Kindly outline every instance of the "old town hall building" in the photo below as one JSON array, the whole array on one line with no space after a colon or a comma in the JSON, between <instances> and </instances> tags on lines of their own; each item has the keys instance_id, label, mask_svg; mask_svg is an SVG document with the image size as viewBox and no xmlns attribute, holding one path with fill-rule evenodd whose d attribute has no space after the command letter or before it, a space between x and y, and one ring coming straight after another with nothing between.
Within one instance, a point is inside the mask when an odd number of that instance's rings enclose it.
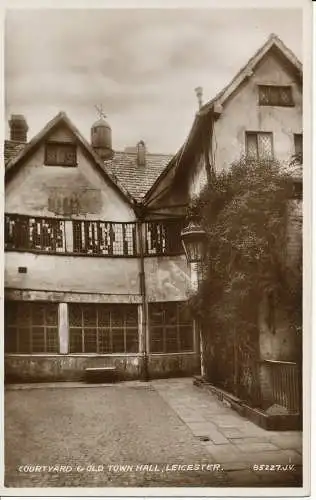
<instances>
[{"instance_id":1,"label":"old town hall building","mask_svg":"<svg viewBox=\"0 0 316 500\"><path fill-rule=\"evenodd\" d=\"M91 128L91 139L88 143L66 114L60 111L29 143L27 136L27 120L21 115L12 115L10 121L10 139L5 142L6 184L5 213L5 366L7 380L80 380L86 367L115 366L122 378L161 377L198 373L200 368L198 331L186 307L186 302L190 288L190 270L182 247L180 233L185 223L186 209L190 200L207 180L207 167L211 157L216 171L226 167L243 152L260 155L263 150L287 160L295 153L302 153L302 117L301 64L276 36L272 36L216 99L203 106L195 119L189 138L174 156L151 154L141 140L134 148L119 152L112 149L112 129L102 117ZM197 162L195 154L201 147L194 141L208 133L212 138L208 155L200 154Z\"/></svg>"}]
</instances>

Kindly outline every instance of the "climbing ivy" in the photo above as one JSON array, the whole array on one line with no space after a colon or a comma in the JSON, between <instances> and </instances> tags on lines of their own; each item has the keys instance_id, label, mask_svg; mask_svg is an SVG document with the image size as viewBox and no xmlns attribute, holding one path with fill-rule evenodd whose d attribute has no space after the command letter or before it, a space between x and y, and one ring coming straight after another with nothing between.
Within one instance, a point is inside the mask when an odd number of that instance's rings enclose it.
<instances>
[{"instance_id":1,"label":"climbing ivy","mask_svg":"<svg viewBox=\"0 0 316 500\"><path fill-rule=\"evenodd\" d=\"M197 293L189 300L193 312L203 326L204 344L211 360L208 364L208 378L218 378L222 385L236 393L242 392L241 373L241 364L252 363L258 358L258 316L260 303L265 296L273 299L274 307L288 311L289 325L298 335L298 344L301 325L301 280L302 270L301 265L289 266L287 257L287 231L289 216L289 200L293 194L293 181L290 174L284 170L279 162L265 159L253 161L243 157L232 165L229 171L223 171L212 178L199 197L192 202L187 217L198 216L207 234L207 256L204 263L204 278ZM247 399L254 397L256 378L255 369L251 369L253 378L251 384L246 381L244 385L252 394L240 394Z\"/></svg>"}]
</instances>

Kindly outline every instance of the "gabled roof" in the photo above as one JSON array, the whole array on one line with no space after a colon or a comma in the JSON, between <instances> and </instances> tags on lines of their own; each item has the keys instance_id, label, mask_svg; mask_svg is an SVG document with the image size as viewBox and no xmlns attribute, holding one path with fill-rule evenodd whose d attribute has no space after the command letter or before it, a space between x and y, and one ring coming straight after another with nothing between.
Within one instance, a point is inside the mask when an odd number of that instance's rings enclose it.
<instances>
[{"instance_id":1,"label":"gabled roof","mask_svg":"<svg viewBox=\"0 0 316 500\"><path fill-rule=\"evenodd\" d=\"M136 200L131 194L120 182L113 174L110 169L106 169L102 160L70 120L65 112L60 112L28 143L22 148L22 146L18 147L12 149L11 141L7 145L7 157L10 152L11 154L11 159L7 162L5 175L7 179L13 175L27 157L34 152L41 142L54 128L61 124L65 125L71 130L78 141L93 160L97 167L105 178L110 181L112 185L129 203L133 205L136 203Z\"/></svg>"},{"instance_id":2,"label":"gabled roof","mask_svg":"<svg viewBox=\"0 0 316 500\"><path fill-rule=\"evenodd\" d=\"M297 77L300 79L302 78L302 64L294 54L282 41L277 35L271 34L268 39L249 60L245 66L241 69L229 84L225 87L210 101L200 108L199 114L203 115L209 111L214 105L222 106L230 96L252 73L258 64L271 49L276 50L292 67Z\"/></svg>"},{"instance_id":3,"label":"gabled roof","mask_svg":"<svg viewBox=\"0 0 316 500\"><path fill-rule=\"evenodd\" d=\"M146 164L142 166L137 164L137 154L129 152L115 152L112 159L104 162L105 171L111 174L113 178L117 179L120 184L126 186L130 194L139 202L143 200L147 192L169 163L173 156L173 155L146 153Z\"/></svg>"},{"instance_id":4,"label":"gabled roof","mask_svg":"<svg viewBox=\"0 0 316 500\"><path fill-rule=\"evenodd\" d=\"M191 149L195 140L201 133L203 126L209 115L214 114L224 105L226 101L252 73L258 64L270 50L274 50L285 60L289 63L294 73L301 82L302 78L302 64L294 54L282 41L277 35L271 34L268 39L250 59L247 63L237 74L228 85L221 90L214 98L202 106L196 114L190 131L185 142L170 162L166 169L162 173L148 192L145 198L145 202L150 202L151 197L155 192L160 183L169 171L174 170L173 175L174 177L177 173L181 164L183 164L183 160Z\"/></svg>"}]
</instances>

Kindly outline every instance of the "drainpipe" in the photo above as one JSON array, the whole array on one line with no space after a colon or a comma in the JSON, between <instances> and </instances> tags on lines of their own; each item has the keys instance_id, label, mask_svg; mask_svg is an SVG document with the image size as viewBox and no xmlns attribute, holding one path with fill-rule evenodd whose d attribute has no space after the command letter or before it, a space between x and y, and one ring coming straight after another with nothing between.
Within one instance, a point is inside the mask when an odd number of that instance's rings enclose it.
<instances>
[{"instance_id":1,"label":"drainpipe","mask_svg":"<svg viewBox=\"0 0 316 500\"><path fill-rule=\"evenodd\" d=\"M142 365L141 378L144 382L149 380L148 353L147 330L148 320L148 316L146 294L145 270L144 261L144 240L143 233L144 223L142 214L137 222L138 238L139 244L140 266L139 278L140 282L140 291L142 300L141 304L142 308L142 325L141 325L143 336Z\"/></svg>"},{"instance_id":2,"label":"drainpipe","mask_svg":"<svg viewBox=\"0 0 316 500\"><path fill-rule=\"evenodd\" d=\"M204 156L206 168L207 173L208 183L211 184L214 175L213 154L213 146L214 124L214 116L212 112L210 115L210 129L208 132L208 127L204 127L204 139L203 143L204 151ZM211 161L209 160L211 156Z\"/></svg>"}]
</instances>

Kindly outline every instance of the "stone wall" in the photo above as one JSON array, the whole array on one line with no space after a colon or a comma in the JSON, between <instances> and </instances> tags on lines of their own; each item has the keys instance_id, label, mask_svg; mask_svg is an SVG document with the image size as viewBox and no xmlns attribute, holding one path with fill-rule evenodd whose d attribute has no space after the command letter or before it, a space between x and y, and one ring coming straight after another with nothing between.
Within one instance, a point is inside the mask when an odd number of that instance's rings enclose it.
<instances>
[{"instance_id":1,"label":"stone wall","mask_svg":"<svg viewBox=\"0 0 316 500\"><path fill-rule=\"evenodd\" d=\"M132 355L22 355L5 355L5 381L9 383L20 382L43 382L66 381L76 381L83 380L85 368L92 367L98 367L115 366L118 372L120 380L141 379L143 359L139 353ZM179 354L155 354L149 355L148 362L148 366L150 378L158 378L184 376L188 376L199 373L199 355L191 353L183 353Z\"/></svg>"}]
</instances>

